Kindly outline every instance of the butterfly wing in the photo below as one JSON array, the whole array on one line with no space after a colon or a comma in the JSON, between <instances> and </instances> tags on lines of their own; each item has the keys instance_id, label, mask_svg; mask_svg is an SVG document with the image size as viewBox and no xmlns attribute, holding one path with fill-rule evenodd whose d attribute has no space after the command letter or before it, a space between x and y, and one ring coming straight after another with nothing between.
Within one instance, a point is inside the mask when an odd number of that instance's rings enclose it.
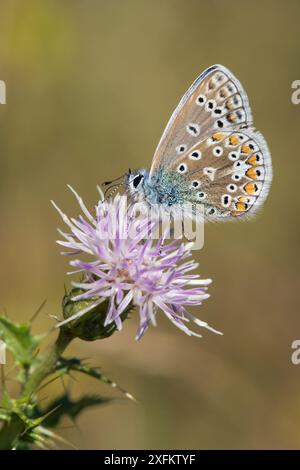
<instances>
[{"instance_id":1,"label":"butterfly wing","mask_svg":"<svg viewBox=\"0 0 300 470\"><path fill-rule=\"evenodd\" d=\"M213 219L244 216L245 215L254 214L266 198L272 177L271 157L266 143L262 135L252 129L241 129L239 130L217 132L198 142L186 153L172 162L168 170L180 174L189 181L189 190L185 197L186 202L203 204L206 217Z\"/></svg>"},{"instance_id":2,"label":"butterfly wing","mask_svg":"<svg viewBox=\"0 0 300 470\"><path fill-rule=\"evenodd\" d=\"M168 166L170 162L189 150L200 138L202 138L215 131L227 128L234 129L244 125L252 125L252 118L247 96L240 83L227 68L220 65L214 65L203 72L194 82L183 97L171 117L158 145L154 155L150 172L150 176L157 168Z\"/></svg>"},{"instance_id":3,"label":"butterfly wing","mask_svg":"<svg viewBox=\"0 0 300 470\"><path fill-rule=\"evenodd\" d=\"M150 178L157 171L173 171L178 173L189 182L189 189L184 198L188 202L204 204L206 216L215 219L238 216L253 213L259 208L267 195L272 177L271 156L263 136L252 128L252 117L247 96L240 83L229 70L220 65L215 65L204 71L191 86L178 105L171 118L156 150L150 171Z\"/></svg>"}]
</instances>

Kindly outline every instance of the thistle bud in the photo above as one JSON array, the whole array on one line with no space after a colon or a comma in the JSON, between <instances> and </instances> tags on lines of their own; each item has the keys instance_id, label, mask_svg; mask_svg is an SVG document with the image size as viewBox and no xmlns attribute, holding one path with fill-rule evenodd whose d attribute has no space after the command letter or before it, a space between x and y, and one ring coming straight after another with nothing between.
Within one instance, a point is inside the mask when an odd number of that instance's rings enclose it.
<instances>
[{"instance_id":1,"label":"thistle bud","mask_svg":"<svg viewBox=\"0 0 300 470\"><path fill-rule=\"evenodd\" d=\"M77 337L86 341L92 341L106 338L112 335L117 329L116 323L112 322L105 325L109 303L109 299L94 307L92 306L98 298L93 298L77 300L71 300L74 298L85 292L78 288L74 288L67 294L63 298L62 306L64 321L71 317L84 310L88 310L88 312L78 318L65 323L63 326L71 331L73 337ZM122 322L127 318L132 307L131 303L122 314L121 317ZM91 310L87 309L91 306Z\"/></svg>"}]
</instances>

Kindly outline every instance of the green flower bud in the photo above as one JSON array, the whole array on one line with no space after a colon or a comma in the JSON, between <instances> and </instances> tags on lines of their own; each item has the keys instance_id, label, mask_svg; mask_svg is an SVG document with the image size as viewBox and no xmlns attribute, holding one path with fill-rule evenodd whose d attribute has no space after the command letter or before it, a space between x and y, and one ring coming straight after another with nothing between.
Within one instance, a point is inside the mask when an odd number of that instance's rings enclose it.
<instances>
[{"instance_id":1,"label":"green flower bud","mask_svg":"<svg viewBox=\"0 0 300 470\"><path fill-rule=\"evenodd\" d=\"M99 305L93 308L81 317L65 324L63 327L69 329L73 337L77 337L83 340L90 341L107 338L113 334L117 329L114 321L106 326L104 325L107 314L109 299L107 299ZM96 297L88 299L73 301L72 298L79 295L85 291L78 288L74 288L67 294L63 298L62 306L63 308L63 315L64 319L67 319L80 311L89 307L89 305L94 304L97 299ZM134 307L131 303L122 314L120 319L123 321L127 318L130 311Z\"/></svg>"}]
</instances>

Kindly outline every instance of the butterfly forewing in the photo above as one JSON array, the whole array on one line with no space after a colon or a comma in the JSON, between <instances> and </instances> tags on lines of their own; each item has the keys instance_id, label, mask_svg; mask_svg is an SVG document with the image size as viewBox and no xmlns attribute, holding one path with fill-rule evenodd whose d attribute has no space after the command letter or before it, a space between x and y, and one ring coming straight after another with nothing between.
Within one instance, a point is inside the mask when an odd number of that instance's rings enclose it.
<instances>
[{"instance_id":1,"label":"butterfly forewing","mask_svg":"<svg viewBox=\"0 0 300 470\"><path fill-rule=\"evenodd\" d=\"M155 153L149 175L159 168L168 166L173 161L186 152L200 139L218 130L227 129L236 129L244 125L246 126L252 124L252 119L247 96L238 80L233 76L229 70L220 65L216 65L209 68L200 75L183 97L173 114L163 134Z\"/></svg>"}]
</instances>

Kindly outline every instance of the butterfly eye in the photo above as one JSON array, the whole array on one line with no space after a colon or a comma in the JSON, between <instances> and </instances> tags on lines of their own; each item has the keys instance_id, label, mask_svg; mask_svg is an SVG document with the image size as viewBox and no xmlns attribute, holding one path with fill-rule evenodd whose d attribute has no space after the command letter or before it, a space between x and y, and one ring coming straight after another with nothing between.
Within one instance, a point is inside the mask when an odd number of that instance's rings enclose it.
<instances>
[{"instance_id":1,"label":"butterfly eye","mask_svg":"<svg viewBox=\"0 0 300 470\"><path fill-rule=\"evenodd\" d=\"M202 192L199 192L198 194L198 198L201 200L205 199L206 197L206 193Z\"/></svg>"},{"instance_id":2,"label":"butterfly eye","mask_svg":"<svg viewBox=\"0 0 300 470\"><path fill-rule=\"evenodd\" d=\"M186 173L187 169L187 165L183 163L179 165L177 169L178 172L182 174L185 173Z\"/></svg>"},{"instance_id":3,"label":"butterfly eye","mask_svg":"<svg viewBox=\"0 0 300 470\"><path fill-rule=\"evenodd\" d=\"M143 178L144 178L142 174L141 176L140 174L138 175L134 178L132 183L134 188L136 189L139 185Z\"/></svg>"},{"instance_id":4,"label":"butterfly eye","mask_svg":"<svg viewBox=\"0 0 300 470\"><path fill-rule=\"evenodd\" d=\"M189 158L195 160L196 160L200 159L202 154L201 153L201 152L197 150L198 151L193 151L193 152L189 154Z\"/></svg>"},{"instance_id":5,"label":"butterfly eye","mask_svg":"<svg viewBox=\"0 0 300 470\"><path fill-rule=\"evenodd\" d=\"M227 186L227 190L230 192L235 192L237 190L237 186L234 184L230 184Z\"/></svg>"},{"instance_id":6,"label":"butterfly eye","mask_svg":"<svg viewBox=\"0 0 300 470\"><path fill-rule=\"evenodd\" d=\"M223 153L223 151L222 147L218 146L216 146L213 150L213 155L217 157L220 157Z\"/></svg>"},{"instance_id":7,"label":"butterfly eye","mask_svg":"<svg viewBox=\"0 0 300 470\"><path fill-rule=\"evenodd\" d=\"M196 104L200 106L204 105L206 101L206 99L205 95L199 95L196 100Z\"/></svg>"}]
</instances>

